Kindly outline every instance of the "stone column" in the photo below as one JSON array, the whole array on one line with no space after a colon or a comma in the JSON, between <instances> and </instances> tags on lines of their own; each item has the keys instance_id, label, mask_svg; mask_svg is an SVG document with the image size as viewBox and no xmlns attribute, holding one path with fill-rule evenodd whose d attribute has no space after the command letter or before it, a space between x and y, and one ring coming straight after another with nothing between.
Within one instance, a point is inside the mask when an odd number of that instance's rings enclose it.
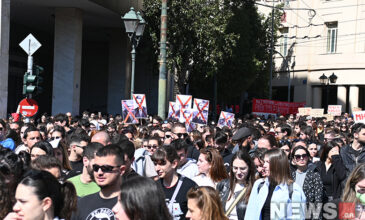
<instances>
[{"instance_id":1,"label":"stone column","mask_svg":"<svg viewBox=\"0 0 365 220\"><path fill-rule=\"evenodd\" d=\"M0 118L7 118L8 94L8 87L9 65L9 47L10 25L10 0L0 0ZM23 54L26 56L26 53Z\"/></svg>"},{"instance_id":2,"label":"stone column","mask_svg":"<svg viewBox=\"0 0 365 220\"><path fill-rule=\"evenodd\" d=\"M127 47L129 40L126 33L121 29L117 30L113 30L110 32L109 49L109 63L108 86L107 109L108 113L115 114L121 114L122 111L121 102L122 99L129 99L130 97L125 95L126 79L126 70L129 54L125 51L129 51L129 47Z\"/></svg>"},{"instance_id":3,"label":"stone column","mask_svg":"<svg viewBox=\"0 0 365 220\"><path fill-rule=\"evenodd\" d=\"M55 11L55 29L54 52L54 62L53 85L52 110L52 114L70 112L74 115L79 114L80 100L81 61L82 49L82 30L83 26L82 11L76 8L57 8Z\"/></svg>"},{"instance_id":4,"label":"stone column","mask_svg":"<svg viewBox=\"0 0 365 220\"><path fill-rule=\"evenodd\" d=\"M349 110L352 114L352 108L354 107L358 107L359 101L359 87L357 86L350 86L349 93Z\"/></svg>"},{"instance_id":5,"label":"stone column","mask_svg":"<svg viewBox=\"0 0 365 220\"><path fill-rule=\"evenodd\" d=\"M322 104L322 87L314 87L313 90L312 107L315 108L321 108Z\"/></svg>"},{"instance_id":6,"label":"stone column","mask_svg":"<svg viewBox=\"0 0 365 220\"><path fill-rule=\"evenodd\" d=\"M342 112L346 112L346 105L347 101L346 98L347 94L347 90L345 86L338 86L337 89L337 103L338 105L342 105Z\"/></svg>"}]
</instances>

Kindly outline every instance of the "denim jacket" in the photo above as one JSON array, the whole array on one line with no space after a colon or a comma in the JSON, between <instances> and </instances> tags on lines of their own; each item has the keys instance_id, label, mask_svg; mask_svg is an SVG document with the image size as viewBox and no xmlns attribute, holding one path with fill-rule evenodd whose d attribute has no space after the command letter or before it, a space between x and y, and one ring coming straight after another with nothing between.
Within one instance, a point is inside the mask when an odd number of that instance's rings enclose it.
<instances>
[{"instance_id":1,"label":"denim jacket","mask_svg":"<svg viewBox=\"0 0 365 220\"><path fill-rule=\"evenodd\" d=\"M283 183L276 186L272 195L270 211L271 215L271 219L305 219L305 208L306 198L304 193L299 185L294 182L293 187L292 199L290 200L289 196L289 192L288 185ZM256 181L252 189L246 211L245 216L245 220L262 220L261 211L268 195L269 189L269 182L268 177L264 179L260 179ZM264 181L264 183L260 189L258 189L259 184ZM287 207L286 213L284 207Z\"/></svg>"}]
</instances>

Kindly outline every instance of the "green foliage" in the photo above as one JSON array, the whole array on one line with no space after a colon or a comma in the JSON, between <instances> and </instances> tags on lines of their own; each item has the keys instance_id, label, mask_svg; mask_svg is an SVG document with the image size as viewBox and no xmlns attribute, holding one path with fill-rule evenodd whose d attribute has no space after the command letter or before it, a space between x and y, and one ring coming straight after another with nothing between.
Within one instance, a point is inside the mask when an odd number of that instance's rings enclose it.
<instances>
[{"instance_id":1,"label":"green foliage","mask_svg":"<svg viewBox=\"0 0 365 220\"><path fill-rule=\"evenodd\" d=\"M218 97L221 103L236 103L243 92L248 91L262 95L267 91L269 62L270 33L271 21L258 14L257 9L254 4L254 0L168 0L168 27L167 31L168 51L168 69L172 72L176 72L175 81L178 86L180 93L184 93L186 84L189 83L191 94L201 98L213 99L213 75L216 74L218 82ZM144 0L144 17L147 22L146 30L150 37L153 49L152 57L157 57L159 49L160 29L161 1L151 0ZM278 18L280 19L280 14L276 13L275 28L279 27Z\"/></svg>"}]
</instances>

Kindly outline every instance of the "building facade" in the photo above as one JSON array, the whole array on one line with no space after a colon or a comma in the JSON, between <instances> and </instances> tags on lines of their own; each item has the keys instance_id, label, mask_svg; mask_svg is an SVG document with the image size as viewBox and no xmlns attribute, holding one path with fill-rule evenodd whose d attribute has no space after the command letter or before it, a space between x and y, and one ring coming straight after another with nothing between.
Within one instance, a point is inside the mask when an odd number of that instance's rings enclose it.
<instances>
[{"instance_id":1,"label":"building facade","mask_svg":"<svg viewBox=\"0 0 365 220\"><path fill-rule=\"evenodd\" d=\"M18 103L23 97L22 92L23 76L27 69L27 54L19 47L19 43L30 33L42 44L41 48L33 54L35 64L44 67L44 74L43 93L33 98L38 101L40 113L46 112L54 114L62 112L71 112L75 115L84 110L107 112L113 114L121 113L121 99L129 99L130 95L131 61L131 48L129 39L125 31L121 18L132 6L137 11L142 9L142 1L131 1L119 0L113 1L93 0L0 0L0 118L4 118L10 113L16 111ZM142 39L137 50L137 57L135 83L135 93L145 93L148 103L157 103L157 92L158 74L153 75L151 69L152 63L143 53L144 43ZM152 104L149 108L153 112L156 108Z\"/></svg>"},{"instance_id":2,"label":"building facade","mask_svg":"<svg viewBox=\"0 0 365 220\"><path fill-rule=\"evenodd\" d=\"M316 108L326 108L327 104L337 104L342 105L342 111L351 112L352 107L360 107L365 108L365 0L283 0L274 1L274 5L282 4L284 14L281 19L280 37L275 48L277 52L274 57L276 67L273 80L273 99L287 100L288 86L290 85L291 101L300 102L305 101L307 105ZM332 74L338 77L336 81L322 85L319 78L324 74L328 79ZM270 8L258 5L259 10L267 15L271 12ZM272 6L273 1L255 1L260 4Z\"/></svg>"}]
</instances>

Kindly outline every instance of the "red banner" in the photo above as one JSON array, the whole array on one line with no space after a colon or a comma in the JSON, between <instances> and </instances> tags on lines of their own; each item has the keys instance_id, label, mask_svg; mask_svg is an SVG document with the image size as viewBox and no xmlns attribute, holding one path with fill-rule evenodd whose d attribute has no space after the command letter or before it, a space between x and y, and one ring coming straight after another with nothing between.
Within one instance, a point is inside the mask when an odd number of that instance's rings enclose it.
<instances>
[{"instance_id":1,"label":"red banner","mask_svg":"<svg viewBox=\"0 0 365 220\"><path fill-rule=\"evenodd\" d=\"M298 108L301 107L305 107L306 102L287 102L279 101L264 99L253 99L252 103L252 112L255 113L277 114L285 115L290 114L297 114L298 112Z\"/></svg>"}]
</instances>

